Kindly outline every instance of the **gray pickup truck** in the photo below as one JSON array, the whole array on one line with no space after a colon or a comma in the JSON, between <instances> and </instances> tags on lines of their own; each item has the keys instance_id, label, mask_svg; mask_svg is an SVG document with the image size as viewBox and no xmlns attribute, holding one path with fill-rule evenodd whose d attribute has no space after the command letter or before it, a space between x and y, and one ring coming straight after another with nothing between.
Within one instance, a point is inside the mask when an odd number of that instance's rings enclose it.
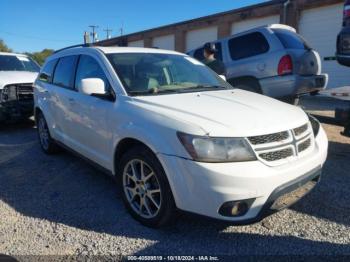
<instances>
[{"instance_id":1,"label":"gray pickup truck","mask_svg":"<svg viewBox=\"0 0 350 262\"><path fill-rule=\"evenodd\" d=\"M293 103L299 95L309 93L313 94L326 88L328 81L328 74L321 74L321 60L319 54L309 46L309 44L291 27L279 24L273 24L259 27L222 39L214 41L217 51L216 58L222 60L226 67L226 77L228 82L235 87L259 93ZM187 53L199 60L203 60L203 47L200 47Z\"/></svg>"}]
</instances>

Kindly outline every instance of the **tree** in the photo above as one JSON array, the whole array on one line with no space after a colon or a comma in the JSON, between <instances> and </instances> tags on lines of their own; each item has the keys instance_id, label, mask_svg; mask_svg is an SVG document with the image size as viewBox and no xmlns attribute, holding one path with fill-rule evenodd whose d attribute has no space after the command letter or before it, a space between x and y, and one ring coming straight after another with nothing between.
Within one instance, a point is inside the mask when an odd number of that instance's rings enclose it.
<instances>
[{"instance_id":1,"label":"tree","mask_svg":"<svg viewBox=\"0 0 350 262\"><path fill-rule=\"evenodd\" d=\"M49 49L45 49L39 52L30 53L26 52L25 54L29 56L35 60L35 61L41 65L45 62L46 58L51 55L54 51L55 50Z\"/></svg>"},{"instance_id":2,"label":"tree","mask_svg":"<svg viewBox=\"0 0 350 262\"><path fill-rule=\"evenodd\" d=\"M1 38L0 40L0 52L12 52L12 49L9 48Z\"/></svg>"}]
</instances>

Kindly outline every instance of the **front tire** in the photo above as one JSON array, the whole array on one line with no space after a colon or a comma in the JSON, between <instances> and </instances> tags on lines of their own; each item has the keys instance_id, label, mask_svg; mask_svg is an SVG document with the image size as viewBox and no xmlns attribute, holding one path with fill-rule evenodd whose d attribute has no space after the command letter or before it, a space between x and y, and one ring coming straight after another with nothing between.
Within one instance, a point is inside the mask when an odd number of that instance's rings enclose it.
<instances>
[{"instance_id":1,"label":"front tire","mask_svg":"<svg viewBox=\"0 0 350 262\"><path fill-rule=\"evenodd\" d=\"M143 146L136 146L127 151L120 160L118 166L118 181L121 188L122 198L125 205L128 210L133 217L142 224L146 226L156 228L165 226L172 222L176 212L176 208L172 193L165 173L160 163L151 150Z\"/></svg>"},{"instance_id":2,"label":"front tire","mask_svg":"<svg viewBox=\"0 0 350 262\"><path fill-rule=\"evenodd\" d=\"M40 144L43 151L47 154L54 154L58 152L59 151L59 147L51 136L48 128L47 123L42 113L40 112L39 112L36 118L37 127L39 139Z\"/></svg>"}]
</instances>

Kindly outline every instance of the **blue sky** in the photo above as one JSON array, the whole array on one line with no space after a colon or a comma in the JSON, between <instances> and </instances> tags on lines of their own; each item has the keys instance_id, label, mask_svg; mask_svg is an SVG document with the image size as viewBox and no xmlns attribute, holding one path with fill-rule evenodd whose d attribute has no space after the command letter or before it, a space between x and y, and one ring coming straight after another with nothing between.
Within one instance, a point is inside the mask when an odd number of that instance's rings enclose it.
<instances>
[{"instance_id":1,"label":"blue sky","mask_svg":"<svg viewBox=\"0 0 350 262\"><path fill-rule=\"evenodd\" d=\"M261 0L242 0L238 1L234 0L174 0L170 1L164 0L150 0L146 1L136 0L86 0L82 1L72 0L0 0L0 38L4 40L8 46L18 52L30 51L28 52L39 51L45 48L49 48L56 49L70 45L82 43L83 32L91 30L87 27L92 24L99 25L98 34L99 39L104 39L106 34L103 30L107 27L113 29L112 36L118 35L122 24L125 34L172 23L186 20L233 9L258 3L265 2Z\"/></svg>"}]
</instances>

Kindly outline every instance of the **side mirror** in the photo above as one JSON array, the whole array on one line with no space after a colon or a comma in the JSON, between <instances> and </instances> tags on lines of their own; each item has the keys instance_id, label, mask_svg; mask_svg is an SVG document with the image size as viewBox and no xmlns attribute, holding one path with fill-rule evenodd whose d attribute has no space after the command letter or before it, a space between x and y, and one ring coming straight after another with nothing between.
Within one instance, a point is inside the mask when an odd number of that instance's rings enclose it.
<instances>
[{"instance_id":1,"label":"side mirror","mask_svg":"<svg viewBox=\"0 0 350 262\"><path fill-rule=\"evenodd\" d=\"M79 92L80 92L87 95L105 95L106 93L105 88L105 84L103 80L99 78L84 78L86 79L82 79L79 86Z\"/></svg>"},{"instance_id":2,"label":"side mirror","mask_svg":"<svg viewBox=\"0 0 350 262\"><path fill-rule=\"evenodd\" d=\"M223 75L219 75L225 82L227 80L225 76Z\"/></svg>"}]
</instances>

